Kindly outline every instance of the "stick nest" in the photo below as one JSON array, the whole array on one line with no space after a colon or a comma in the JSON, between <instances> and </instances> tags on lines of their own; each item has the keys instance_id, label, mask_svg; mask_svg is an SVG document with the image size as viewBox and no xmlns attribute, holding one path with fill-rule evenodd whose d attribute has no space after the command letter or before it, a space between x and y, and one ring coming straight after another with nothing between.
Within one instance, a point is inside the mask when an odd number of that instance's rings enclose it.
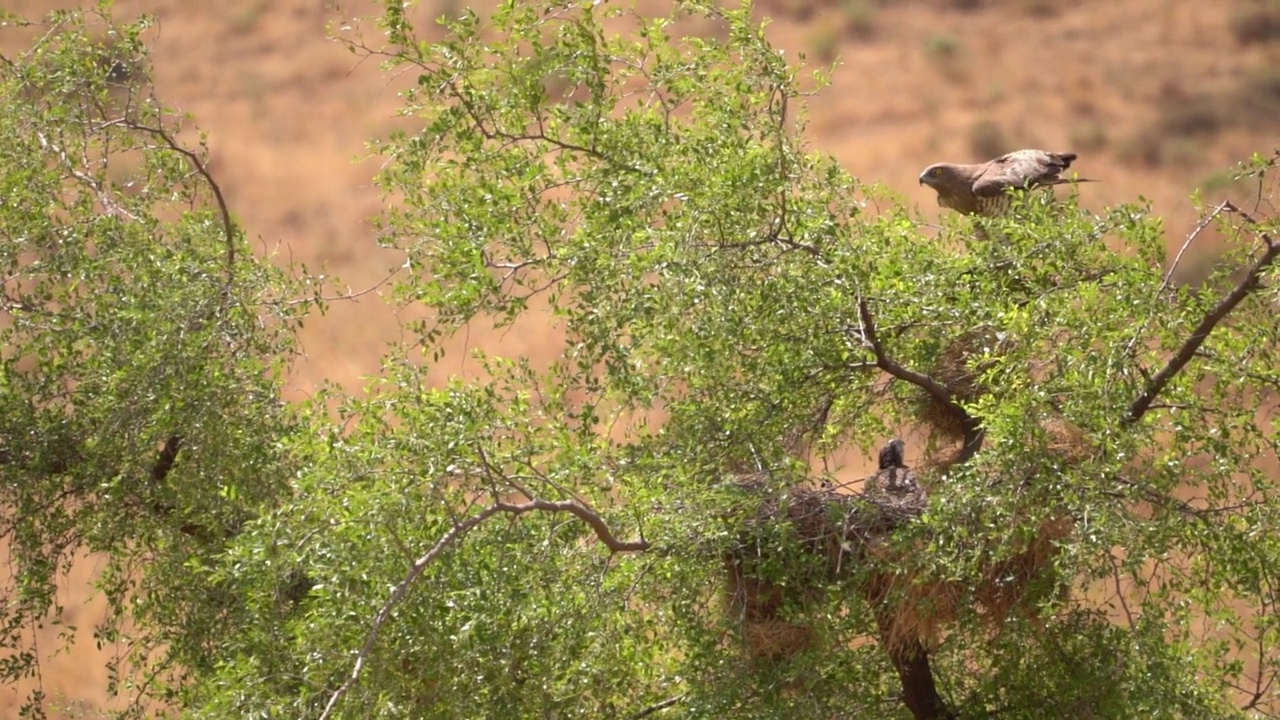
<instances>
[{"instance_id":1,"label":"stick nest","mask_svg":"<svg viewBox=\"0 0 1280 720\"><path fill-rule=\"evenodd\" d=\"M965 602L973 602L995 628L1014 611L1033 614L1047 578L1055 589L1059 584L1051 574L1058 543L1069 536L1074 523L1067 517L1055 517L1041 523L1031 540L1012 553L983 552L995 558L985 563L978 584L927 577L911 570L926 541L889 543L889 534L920 516L929 503L923 492L899 498L871 491L848 496L827 488L794 488L772 492L756 477L744 477L740 483L745 489L765 493L758 512L748 520L744 541L725 556L728 608L741 623L749 657L757 659L782 660L812 646L815 637L803 620L803 610L825 595L833 585L848 583L869 603L877 618L881 641L901 648L912 642L935 648L946 626L957 621Z\"/></svg>"}]
</instances>

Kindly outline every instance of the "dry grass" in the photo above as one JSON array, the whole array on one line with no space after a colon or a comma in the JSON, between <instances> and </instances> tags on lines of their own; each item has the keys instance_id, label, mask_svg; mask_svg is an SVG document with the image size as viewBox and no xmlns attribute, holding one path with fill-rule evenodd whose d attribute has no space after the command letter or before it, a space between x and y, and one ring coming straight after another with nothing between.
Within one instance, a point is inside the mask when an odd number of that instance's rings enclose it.
<instances>
[{"instance_id":1,"label":"dry grass","mask_svg":"<svg viewBox=\"0 0 1280 720\"><path fill-rule=\"evenodd\" d=\"M812 632L806 627L775 618L765 618L758 620L748 620L744 626L743 633L751 658L761 660L778 660L790 657L812 646Z\"/></svg>"}]
</instances>

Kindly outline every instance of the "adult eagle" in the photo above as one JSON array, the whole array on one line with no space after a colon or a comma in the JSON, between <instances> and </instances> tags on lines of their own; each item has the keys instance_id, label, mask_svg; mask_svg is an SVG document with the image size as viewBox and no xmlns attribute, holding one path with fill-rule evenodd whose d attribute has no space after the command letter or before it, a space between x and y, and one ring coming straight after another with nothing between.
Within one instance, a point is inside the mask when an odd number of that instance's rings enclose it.
<instances>
[{"instance_id":1,"label":"adult eagle","mask_svg":"<svg viewBox=\"0 0 1280 720\"><path fill-rule=\"evenodd\" d=\"M1009 205L1008 188L1024 189L1087 180L1083 179L1065 179L1060 176L1078 156L1074 153L1062 153L1033 149L1025 149L1008 153L984 163L976 164L937 163L926 168L919 176L919 184L931 186L937 193L939 205L967 214L995 217L1005 213Z\"/></svg>"}]
</instances>

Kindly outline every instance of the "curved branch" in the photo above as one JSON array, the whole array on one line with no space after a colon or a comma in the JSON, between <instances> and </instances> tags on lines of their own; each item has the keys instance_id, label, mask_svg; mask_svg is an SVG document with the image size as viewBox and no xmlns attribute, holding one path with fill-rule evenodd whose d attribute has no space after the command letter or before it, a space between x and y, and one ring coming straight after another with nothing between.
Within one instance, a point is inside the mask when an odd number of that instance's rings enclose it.
<instances>
[{"instance_id":1,"label":"curved branch","mask_svg":"<svg viewBox=\"0 0 1280 720\"><path fill-rule=\"evenodd\" d=\"M1232 291L1209 310L1176 354L1170 358L1164 367L1148 380L1142 392L1129 407L1121 422L1122 426L1133 425L1143 417L1167 385L1191 360L1199 348L1218 324L1225 318L1252 292L1259 286L1261 273L1269 267L1280 253L1280 246L1265 232L1262 237L1266 244L1266 250L1249 268L1245 276Z\"/></svg>"},{"instance_id":2,"label":"curved branch","mask_svg":"<svg viewBox=\"0 0 1280 720\"><path fill-rule=\"evenodd\" d=\"M926 375L905 367L889 357L879 338L874 320L866 300L859 298L858 305L862 338L873 353L877 367L892 376L921 388L945 407L964 427L964 444L956 463L962 463L973 457L981 447L984 435L980 421L956 401L952 393L942 384Z\"/></svg>"},{"instance_id":3,"label":"curved branch","mask_svg":"<svg viewBox=\"0 0 1280 720\"><path fill-rule=\"evenodd\" d=\"M650 544L642 538L636 541L622 541L617 539L597 511L575 500L549 501L535 498L525 503L496 502L470 517L455 523L427 552L412 564L406 576L393 590L376 614L363 646L358 652L351 672L341 686L332 694L319 720L328 720L333 714L339 702L356 684L367 658L374 648L382 626L405 596L416 579L453 544L493 515L500 513L520 515L533 511L568 512L580 518L590 526L600 541L613 552L636 552L650 549Z\"/></svg>"},{"instance_id":4,"label":"curved branch","mask_svg":"<svg viewBox=\"0 0 1280 720\"><path fill-rule=\"evenodd\" d=\"M550 501L535 498L525 503L509 503L500 501L491 506L499 511L518 515L537 510L549 512L567 512L584 521L594 532L598 540L612 552L641 552L650 549L650 543L642 537L638 540L624 541L616 538L602 517L593 509L576 500Z\"/></svg>"},{"instance_id":5,"label":"curved branch","mask_svg":"<svg viewBox=\"0 0 1280 720\"><path fill-rule=\"evenodd\" d=\"M234 238L234 225L227 203L220 187L197 153L179 144L162 126L154 127L148 126L126 118L122 124L131 129L150 134L162 140L169 149L185 157L194 169L206 182L213 194L220 214L226 246L226 256L228 285L234 277L234 266L236 258Z\"/></svg>"}]
</instances>

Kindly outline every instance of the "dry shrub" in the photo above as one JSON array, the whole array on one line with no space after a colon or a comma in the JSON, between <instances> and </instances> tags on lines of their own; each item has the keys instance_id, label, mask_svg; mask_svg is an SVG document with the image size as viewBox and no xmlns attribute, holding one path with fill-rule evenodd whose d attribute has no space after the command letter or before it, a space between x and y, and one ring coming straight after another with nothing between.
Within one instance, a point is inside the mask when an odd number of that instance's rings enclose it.
<instances>
[{"instance_id":1,"label":"dry shrub","mask_svg":"<svg viewBox=\"0 0 1280 720\"><path fill-rule=\"evenodd\" d=\"M894 647L902 648L918 642L927 648L935 648L940 641L945 626L956 621L967 598L972 598L991 629L996 632L1015 611L1029 617L1034 616L1038 602L1043 596L1042 588L1062 586L1050 575L1060 542L1068 537L1075 523L1068 517L1060 516L1042 522L1028 546L1009 556L985 565L980 583L973 587L957 581L936 579L897 571L872 571L861 589L878 614L883 641ZM917 548L892 554L882 548L876 554L876 567L907 567Z\"/></svg>"},{"instance_id":2,"label":"dry shrub","mask_svg":"<svg viewBox=\"0 0 1280 720\"><path fill-rule=\"evenodd\" d=\"M920 391L916 404L916 417L919 422L931 429L944 440L957 441L961 440L965 434L965 428L963 422L951 411L950 407L928 394Z\"/></svg>"},{"instance_id":3,"label":"dry shrub","mask_svg":"<svg viewBox=\"0 0 1280 720\"><path fill-rule=\"evenodd\" d=\"M1056 16L1062 9L1063 4L1055 0L1022 0L1019 4L1023 13L1032 17L1045 18Z\"/></svg>"},{"instance_id":4,"label":"dry shrub","mask_svg":"<svg viewBox=\"0 0 1280 720\"><path fill-rule=\"evenodd\" d=\"M1257 43L1266 43L1280 40L1280 0L1256 0L1234 11L1229 19L1229 28L1236 41L1242 45Z\"/></svg>"},{"instance_id":5,"label":"dry shrub","mask_svg":"<svg viewBox=\"0 0 1280 720\"><path fill-rule=\"evenodd\" d=\"M975 158L982 159L994 158L1012 150L1012 145L1000 125L995 120L985 119L976 122L970 126L967 135L967 141L971 152Z\"/></svg>"},{"instance_id":6,"label":"dry shrub","mask_svg":"<svg viewBox=\"0 0 1280 720\"><path fill-rule=\"evenodd\" d=\"M1261 129L1273 127L1277 113L1280 113L1280 69L1273 65L1263 65L1245 74L1240 80L1238 85L1224 102L1230 117L1242 126Z\"/></svg>"},{"instance_id":7,"label":"dry shrub","mask_svg":"<svg viewBox=\"0 0 1280 720\"><path fill-rule=\"evenodd\" d=\"M743 632L750 657L760 660L779 660L791 657L812 646L812 633L809 628L776 618L765 618L758 620L747 620L744 624Z\"/></svg>"},{"instance_id":8,"label":"dry shrub","mask_svg":"<svg viewBox=\"0 0 1280 720\"><path fill-rule=\"evenodd\" d=\"M1155 133L1146 128L1122 139L1116 148L1117 158L1128 164L1137 165L1150 169L1158 168L1164 164L1164 141Z\"/></svg>"},{"instance_id":9,"label":"dry shrub","mask_svg":"<svg viewBox=\"0 0 1280 720\"><path fill-rule=\"evenodd\" d=\"M1070 128L1068 134L1070 146L1075 150L1083 152L1094 152L1105 148L1108 143L1108 137L1107 130L1103 123L1096 121L1088 121Z\"/></svg>"},{"instance_id":10,"label":"dry shrub","mask_svg":"<svg viewBox=\"0 0 1280 720\"><path fill-rule=\"evenodd\" d=\"M874 35L876 28L876 16L878 12L880 3L876 0L841 0L838 4L843 16L843 27L845 32L852 37L868 38Z\"/></svg>"},{"instance_id":11,"label":"dry shrub","mask_svg":"<svg viewBox=\"0 0 1280 720\"><path fill-rule=\"evenodd\" d=\"M860 589L876 613L882 641L892 648L905 648L919 642L925 648L934 649L940 641L943 627L955 621L965 592L960 583L922 578L891 571L871 572ZM876 562L877 566L892 567L906 559L882 552Z\"/></svg>"},{"instance_id":12,"label":"dry shrub","mask_svg":"<svg viewBox=\"0 0 1280 720\"><path fill-rule=\"evenodd\" d=\"M989 329L979 329L964 333L944 349L930 369L930 377L944 385L958 400L971 400L986 391L977 381L978 376L985 370L985 366L971 366L973 359L981 355L986 348L994 345L998 342L994 332Z\"/></svg>"},{"instance_id":13,"label":"dry shrub","mask_svg":"<svg viewBox=\"0 0 1280 720\"><path fill-rule=\"evenodd\" d=\"M1117 150L1120 159L1153 168L1165 165L1195 165L1203 160L1205 139L1235 128L1259 130L1273 128L1275 115L1280 112L1280 71L1272 64L1264 64L1238 76L1236 85L1193 94L1175 82L1167 82L1161 86L1159 104L1156 117L1134 135L1119 143Z\"/></svg>"},{"instance_id":14,"label":"dry shrub","mask_svg":"<svg viewBox=\"0 0 1280 720\"><path fill-rule=\"evenodd\" d=\"M806 21L825 7L826 3L822 0L765 0L757 5L771 17L784 17L799 21Z\"/></svg>"},{"instance_id":15,"label":"dry shrub","mask_svg":"<svg viewBox=\"0 0 1280 720\"><path fill-rule=\"evenodd\" d=\"M728 606L743 626L743 634L749 656L754 659L774 660L790 657L808 648L812 640L812 634L807 627L792 622L782 617L787 603L796 601L792 594L804 594L803 590L797 590L754 575L749 569L749 563L741 556L726 557L727 584L726 591ZM801 603L809 597L799 597Z\"/></svg>"},{"instance_id":16,"label":"dry shrub","mask_svg":"<svg viewBox=\"0 0 1280 720\"><path fill-rule=\"evenodd\" d=\"M1163 104L1159 112L1158 129L1164 136L1183 137L1198 137L1214 135L1222 129L1226 120L1222 99L1208 94L1197 94L1187 98L1168 101Z\"/></svg>"}]
</instances>

